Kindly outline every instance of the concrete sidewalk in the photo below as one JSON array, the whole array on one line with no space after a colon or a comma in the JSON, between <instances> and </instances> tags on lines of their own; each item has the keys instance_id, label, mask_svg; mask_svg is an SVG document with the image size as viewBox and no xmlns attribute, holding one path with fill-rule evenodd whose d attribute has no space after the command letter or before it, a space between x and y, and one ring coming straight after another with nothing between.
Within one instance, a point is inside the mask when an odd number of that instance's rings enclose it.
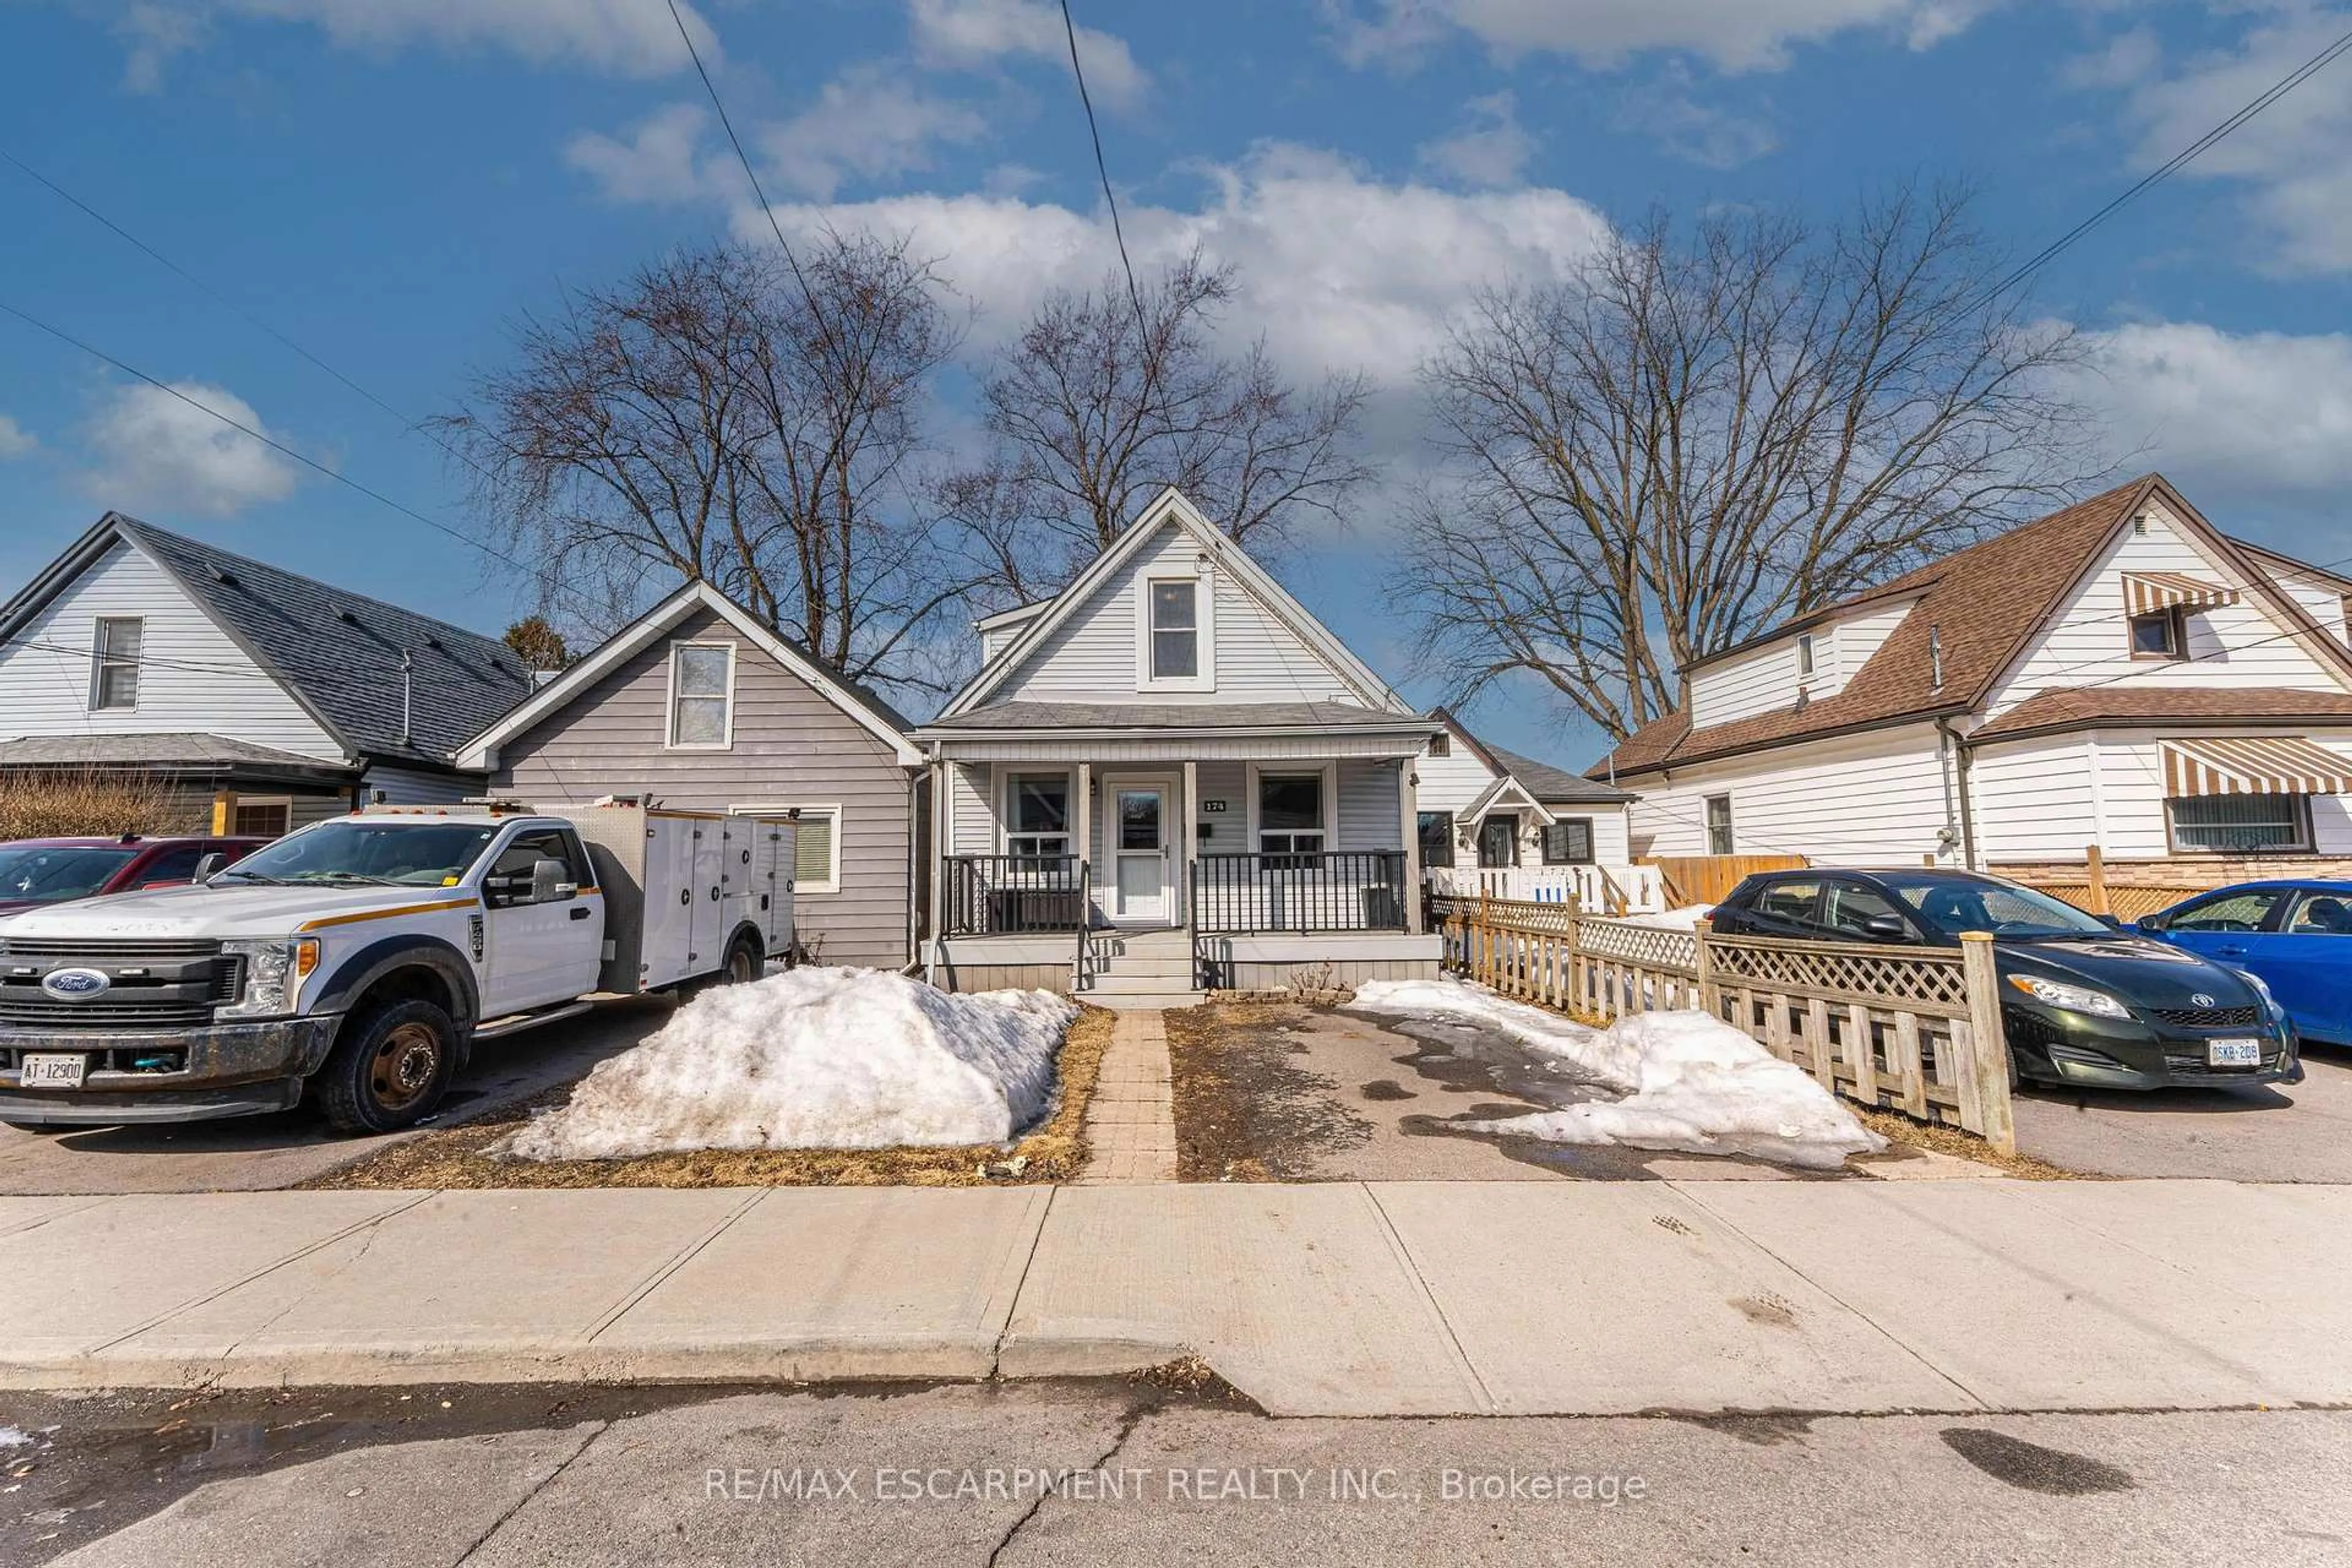
<instances>
[{"instance_id":1,"label":"concrete sidewalk","mask_svg":"<svg viewBox=\"0 0 2352 1568\"><path fill-rule=\"evenodd\" d=\"M2352 1213L2352 1189L2156 1182L2035 1184L1957 1183L1355 1184L1034 1188L332 1192L0 1200L0 1385L21 1387L510 1381L943 1379L1120 1373L1195 1351L1275 1415L1606 1414L1648 1410L1865 1412L2205 1407L2352 1403L2352 1314L2336 1258Z\"/></svg>"}]
</instances>

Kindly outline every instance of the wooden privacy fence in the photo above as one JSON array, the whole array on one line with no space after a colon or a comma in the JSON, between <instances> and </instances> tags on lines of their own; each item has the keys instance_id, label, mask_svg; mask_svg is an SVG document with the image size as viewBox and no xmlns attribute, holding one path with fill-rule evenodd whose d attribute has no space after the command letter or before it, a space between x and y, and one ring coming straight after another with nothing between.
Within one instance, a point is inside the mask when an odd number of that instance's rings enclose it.
<instances>
[{"instance_id":1,"label":"wooden privacy fence","mask_svg":"<svg viewBox=\"0 0 2352 1568\"><path fill-rule=\"evenodd\" d=\"M1811 862L1800 855L1733 855L1638 858L1637 865L1655 868L1661 875L1672 907L1717 904L1747 877L1762 872L1805 868Z\"/></svg>"},{"instance_id":2,"label":"wooden privacy fence","mask_svg":"<svg viewBox=\"0 0 2352 1568\"><path fill-rule=\"evenodd\" d=\"M2126 922L2136 921L2234 879L2223 872L2201 881L2184 872L2167 877L2149 875L2147 869L2128 864L2109 868L2097 846L2088 846L2081 875L2026 874L2015 878L2021 883L2095 915L2109 915Z\"/></svg>"},{"instance_id":3,"label":"wooden privacy fence","mask_svg":"<svg viewBox=\"0 0 2352 1568\"><path fill-rule=\"evenodd\" d=\"M2015 1147L1992 941L1972 932L1957 950L1736 937L1582 915L1575 906L1483 900L1439 900L1446 966L1496 990L1604 1025L1632 1012L1678 1010L1704 1011L1752 1036L1776 1055L1809 1071L1825 1088L1864 1104L1961 1127L2007 1152Z\"/></svg>"}]
</instances>

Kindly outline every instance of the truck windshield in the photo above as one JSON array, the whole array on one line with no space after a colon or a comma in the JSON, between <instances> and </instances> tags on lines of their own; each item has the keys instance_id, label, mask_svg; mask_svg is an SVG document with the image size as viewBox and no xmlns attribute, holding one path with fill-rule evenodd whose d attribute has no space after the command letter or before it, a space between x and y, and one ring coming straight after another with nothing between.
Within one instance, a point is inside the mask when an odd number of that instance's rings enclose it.
<instances>
[{"instance_id":1,"label":"truck windshield","mask_svg":"<svg viewBox=\"0 0 2352 1568\"><path fill-rule=\"evenodd\" d=\"M497 826L476 822L401 822L345 819L319 825L274 842L218 874L214 880L296 883L353 881L419 886L443 886L456 883L497 834Z\"/></svg>"},{"instance_id":2,"label":"truck windshield","mask_svg":"<svg viewBox=\"0 0 2352 1568\"><path fill-rule=\"evenodd\" d=\"M0 903L58 901L92 895L136 857L136 849L92 847L0 847Z\"/></svg>"}]
</instances>

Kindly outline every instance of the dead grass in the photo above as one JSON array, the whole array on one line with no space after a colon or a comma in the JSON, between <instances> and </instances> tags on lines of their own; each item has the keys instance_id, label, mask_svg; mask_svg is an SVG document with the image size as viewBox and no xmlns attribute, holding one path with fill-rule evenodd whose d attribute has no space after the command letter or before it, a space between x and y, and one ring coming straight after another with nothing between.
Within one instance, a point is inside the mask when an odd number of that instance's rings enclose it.
<instances>
[{"instance_id":1,"label":"dead grass","mask_svg":"<svg viewBox=\"0 0 2352 1568\"><path fill-rule=\"evenodd\" d=\"M2025 1180L2046 1181L2094 1179L2024 1153L2002 1154L1977 1136L1956 1129L1918 1121L1903 1113L1862 1106L1841 1097L1841 1102L1868 1128L1893 1142L1991 1166L2010 1176Z\"/></svg>"},{"instance_id":2,"label":"dead grass","mask_svg":"<svg viewBox=\"0 0 2352 1568\"><path fill-rule=\"evenodd\" d=\"M32 837L170 834L200 830L202 813L156 775L76 770L0 777L0 841Z\"/></svg>"},{"instance_id":3,"label":"dead grass","mask_svg":"<svg viewBox=\"0 0 2352 1568\"><path fill-rule=\"evenodd\" d=\"M963 1186L1046 1184L1072 1180L1083 1168L1090 1152L1083 1133L1086 1113L1111 1035L1113 1015L1089 1006L1074 1022L1058 1054L1059 1094L1054 1112L1043 1125L1010 1146L904 1147L877 1150L719 1150L657 1154L623 1160L536 1162L496 1157L486 1149L522 1125L532 1112L561 1102L570 1090L560 1087L492 1119L429 1132L301 1184L310 1188L420 1189L871 1185Z\"/></svg>"}]
</instances>

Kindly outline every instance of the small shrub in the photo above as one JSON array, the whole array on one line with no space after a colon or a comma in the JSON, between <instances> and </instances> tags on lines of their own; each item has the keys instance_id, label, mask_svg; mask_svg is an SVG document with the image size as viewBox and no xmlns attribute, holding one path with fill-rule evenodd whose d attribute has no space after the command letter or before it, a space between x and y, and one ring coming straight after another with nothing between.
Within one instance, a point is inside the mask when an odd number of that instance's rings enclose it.
<instances>
[{"instance_id":1,"label":"small shrub","mask_svg":"<svg viewBox=\"0 0 2352 1568\"><path fill-rule=\"evenodd\" d=\"M79 771L0 775L0 841L32 837L171 834L200 831L207 825L202 804L174 790L168 781L150 775Z\"/></svg>"}]
</instances>

